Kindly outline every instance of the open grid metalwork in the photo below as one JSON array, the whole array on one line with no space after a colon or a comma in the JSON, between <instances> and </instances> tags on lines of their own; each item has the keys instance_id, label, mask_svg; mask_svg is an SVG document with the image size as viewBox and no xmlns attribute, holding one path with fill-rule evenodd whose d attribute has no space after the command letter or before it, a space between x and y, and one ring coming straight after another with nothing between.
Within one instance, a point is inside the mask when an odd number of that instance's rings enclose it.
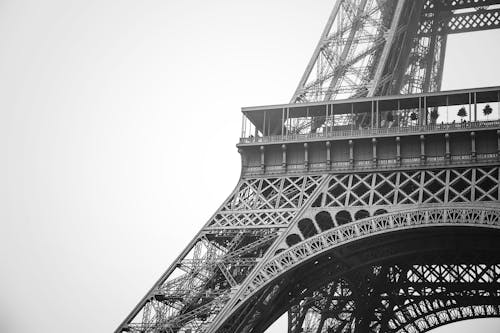
<instances>
[{"instance_id":1,"label":"open grid metalwork","mask_svg":"<svg viewBox=\"0 0 500 333\"><path fill-rule=\"evenodd\" d=\"M291 103L299 103L381 95L419 93L440 90L445 56L447 36L451 34L500 28L500 1L467 1L445 0L410 1L396 0L373 1L359 0L344 0L337 1L318 44L293 96Z\"/></svg>"},{"instance_id":2,"label":"open grid metalwork","mask_svg":"<svg viewBox=\"0 0 500 333\"><path fill-rule=\"evenodd\" d=\"M385 163L381 160L326 163L318 168L308 164L308 142L346 137L366 137L376 143L375 135L387 136L428 132L453 132L456 127L428 120L427 97L419 96L416 109L418 126L411 126L410 112L399 114L391 121L385 121L390 110L379 110L378 101L371 101L371 117L334 113L334 107L326 105L324 118L293 122L283 107L275 125L264 113L261 129L262 137L244 137L239 147L242 151L276 145L286 153L283 141L303 141L306 158L301 166L272 164L266 171L264 155L253 173L245 169L234 191L120 325L115 332L154 333L206 333L262 332L283 313L288 312L288 333L373 332L420 333L457 320L500 316L500 177L498 155L500 144L481 155L472 150L465 164L448 163L462 156L443 156L443 161L419 158L403 167L400 163ZM484 0L338 0L292 100L292 104L328 101L339 99L440 91L447 36L454 33L500 28L500 1ZM498 121L470 122L456 132L489 130L498 127ZM472 110L477 121L477 92L468 92L469 118ZM404 126L391 127L396 120ZM370 121L370 128L362 127Z\"/></svg>"}]
</instances>

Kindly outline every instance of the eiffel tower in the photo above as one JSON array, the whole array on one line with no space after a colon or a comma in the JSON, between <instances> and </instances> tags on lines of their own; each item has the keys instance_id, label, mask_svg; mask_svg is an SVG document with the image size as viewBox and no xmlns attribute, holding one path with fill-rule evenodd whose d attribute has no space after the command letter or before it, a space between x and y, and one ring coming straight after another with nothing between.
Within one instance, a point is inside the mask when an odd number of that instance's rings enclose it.
<instances>
[{"instance_id":1,"label":"eiffel tower","mask_svg":"<svg viewBox=\"0 0 500 333\"><path fill-rule=\"evenodd\" d=\"M475 88L451 91L440 90L448 35L500 27L500 0L338 0L312 57L289 104L243 108L242 134L238 147L242 162L241 177L231 194L172 264L119 326L115 333L263 332L282 315L288 314L288 332L397 332L418 333L459 320L500 316L500 87Z\"/></svg>"}]
</instances>

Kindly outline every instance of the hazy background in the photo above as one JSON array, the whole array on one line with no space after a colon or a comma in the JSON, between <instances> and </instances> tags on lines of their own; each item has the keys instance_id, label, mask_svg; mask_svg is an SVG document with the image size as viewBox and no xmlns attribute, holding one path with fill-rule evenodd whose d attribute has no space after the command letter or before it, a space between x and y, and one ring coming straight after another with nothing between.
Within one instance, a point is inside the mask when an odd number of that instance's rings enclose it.
<instances>
[{"instance_id":1,"label":"hazy background","mask_svg":"<svg viewBox=\"0 0 500 333\"><path fill-rule=\"evenodd\" d=\"M97 0L0 0L0 333L46 332L110 332L114 329L208 219L234 187L239 176L240 161L235 147L240 131L240 107L288 102L313 51L333 4L334 0L255 0L249 1ZM443 88L462 88L500 84L500 71L498 63L500 31L450 37ZM473 329L486 333L500 332L500 320L482 320L441 328L439 332L467 332ZM284 332L282 322L274 332Z\"/></svg>"}]
</instances>

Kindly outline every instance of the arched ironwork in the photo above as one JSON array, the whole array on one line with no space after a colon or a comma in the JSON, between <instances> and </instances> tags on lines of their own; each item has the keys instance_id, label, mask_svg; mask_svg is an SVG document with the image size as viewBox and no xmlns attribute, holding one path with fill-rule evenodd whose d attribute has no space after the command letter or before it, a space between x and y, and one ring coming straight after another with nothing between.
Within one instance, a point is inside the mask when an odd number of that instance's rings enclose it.
<instances>
[{"instance_id":1,"label":"arched ironwork","mask_svg":"<svg viewBox=\"0 0 500 333\"><path fill-rule=\"evenodd\" d=\"M500 207L466 207L462 206L432 207L421 207L414 209L395 212L368 218L346 224L321 233L303 241L278 254L268 261L261 272L257 273L248 285L244 293L246 299L271 281L295 267L330 249L374 235L408 229L442 226L470 226L500 229Z\"/></svg>"}]
</instances>

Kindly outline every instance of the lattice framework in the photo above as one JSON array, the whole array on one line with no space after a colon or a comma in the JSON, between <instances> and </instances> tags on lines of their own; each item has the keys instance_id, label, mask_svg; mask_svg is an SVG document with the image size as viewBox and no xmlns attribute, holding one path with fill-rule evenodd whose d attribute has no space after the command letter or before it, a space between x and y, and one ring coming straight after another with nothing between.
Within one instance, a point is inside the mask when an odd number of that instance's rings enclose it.
<instances>
[{"instance_id":1,"label":"lattice framework","mask_svg":"<svg viewBox=\"0 0 500 333\"><path fill-rule=\"evenodd\" d=\"M284 289L293 293L286 280L280 279L289 270L330 249L386 232L446 225L498 228L499 223L500 175L497 165L454 169L399 170L365 173L306 174L278 177L243 177L233 192L188 246L125 320L116 332L224 332L227 323L236 331L246 332L260 326L255 321ZM320 41L291 102L326 101L340 98L435 91L440 89L448 34L500 28L500 1L486 0L399 0L338 0ZM391 299L379 292L378 303L371 304L374 318L360 321L353 295L361 290L345 278L339 277L296 295L296 304L290 308L290 332L302 330L352 332L362 327L364 331L419 332L456 320L499 315L498 298L491 303L492 290L457 291L455 296L483 297L473 305L446 299L423 299L435 296L452 282L498 284L498 263L475 263L465 266L448 264L403 266L399 264L371 266L358 281L367 279L364 291L374 294L392 283L411 282L412 288L404 287ZM420 289L414 287L427 282L428 276L456 278ZM242 303L249 298L255 301L246 305L240 324L230 324ZM339 272L344 268L341 263L334 263ZM399 298L413 301L391 303ZM342 119L335 119L335 124L342 124ZM327 310L328 316L320 314Z\"/></svg>"},{"instance_id":2,"label":"lattice framework","mask_svg":"<svg viewBox=\"0 0 500 333\"><path fill-rule=\"evenodd\" d=\"M440 91L447 39L449 34L495 29L500 27L500 1L485 0L477 1L431 0L406 1L387 0L383 1L339 0L334 8L320 40L292 98L292 103L328 101L337 99L379 95L404 94Z\"/></svg>"},{"instance_id":3,"label":"lattice framework","mask_svg":"<svg viewBox=\"0 0 500 333\"><path fill-rule=\"evenodd\" d=\"M425 224L431 221L442 221L445 217L454 224L465 217L474 220L496 221L497 215L472 210L455 214L454 204L499 202L499 169L491 167L425 170L319 175L289 176L269 178L262 177L242 179L234 191L188 248L139 305L139 309L128 328L133 330L178 332L189 329L200 332L208 330L224 309L231 309L230 302L239 290L246 290L243 295L248 295L275 275L284 273L283 268L297 264L297 259L334 245L330 241L350 240L399 225L406 226ZM361 209L374 218L360 224L352 223L343 226L335 215L342 211L348 212L353 221ZM392 214L390 221L383 218L394 211L394 207L412 209L417 206L428 207L411 218L403 213ZM332 224L326 227L317 220L318 213L329 214ZM299 228L300 222L306 219L312 221L314 227L307 232ZM289 235L297 235L298 245L288 243ZM267 259L271 247L279 259ZM448 205L450 211L435 211L442 204ZM250 277L254 271L261 271L264 275ZM294 257L288 257L289 249L293 249ZM263 264L263 260L267 261L266 266L256 267Z\"/></svg>"}]
</instances>

